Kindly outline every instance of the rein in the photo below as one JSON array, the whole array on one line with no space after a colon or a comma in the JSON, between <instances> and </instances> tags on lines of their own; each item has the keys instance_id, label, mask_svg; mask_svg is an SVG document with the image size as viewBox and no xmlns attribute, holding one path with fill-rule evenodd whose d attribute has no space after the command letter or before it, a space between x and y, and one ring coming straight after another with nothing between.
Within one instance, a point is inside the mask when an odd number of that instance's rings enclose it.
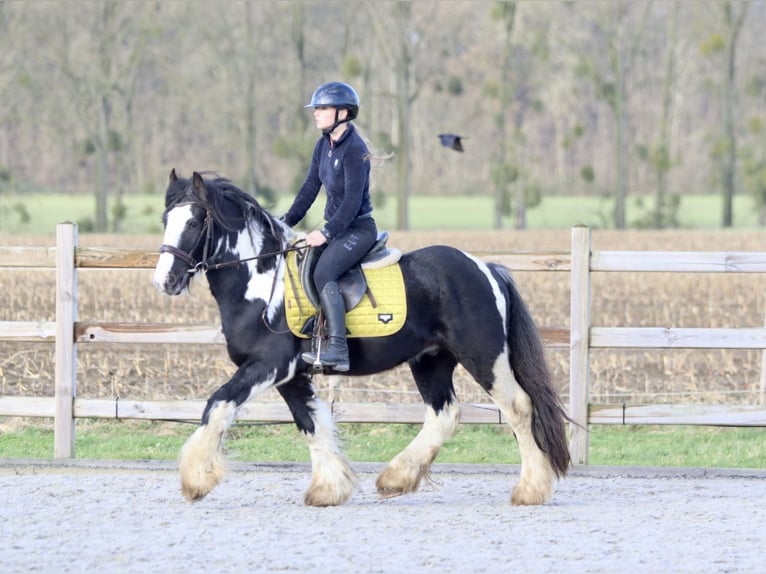
<instances>
[{"instance_id":1,"label":"rein","mask_svg":"<svg viewBox=\"0 0 766 574\"><path fill-rule=\"evenodd\" d=\"M165 253L169 253L182 260L188 265L187 273L193 273L202 272L203 274L210 270L216 270L240 264L246 262L273 256L286 254L290 252L306 249L306 246L300 244L305 243L305 239L300 239L293 245L284 249L266 253L262 253L248 258L238 259L211 264L209 254L210 248L212 243L214 219L210 210L208 210L203 224L205 233L200 235L197 241L191 251L187 252L175 246L167 244L161 245L159 249L160 254ZM197 248L204 235L205 241L202 260L198 261L191 255Z\"/></svg>"},{"instance_id":2,"label":"rein","mask_svg":"<svg viewBox=\"0 0 766 574\"><path fill-rule=\"evenodd\" d=\"M199 272L205 273L210 270L216 270L241 264L246 262L274 256L284 255L291 252L308 249L305 239L299 239L292 245L284 249L266 253L261 253L255 256L216 263L211 263L212 256L208 256L213 240L214 216L208 208L203 225L203 230L194 246L190 252L185 251L175 246L167 244L162 244L159 249L160 254L169 253L185 262L188 267L186 273L195 274ZM283 332L275 331L269 324L267 317L268 304L266 305L261 315L262 320L268 329L276 334L287 333L289 329ZM204 242L202 261L196 261L192 254L198 247L204 236ZM269 297L269 302L273 298L277 283L277 274L275 273ZM273 224L269 221L273 232Z\"/></svg>"},{"instance_id":3,"label":"rein","mask_svg":"<svg viewBox=\"0 0 766 574\"><path fill-rule=\"evenodd\" d=\"M208 264L204 262L197 263L193 271L201 270L204 272L210 270L215 270L239 264L250 261L277 255L283 255L293 251L299 251L307 248L305 246L297 244L306 241L301 239L294 245L284 249L267 253L262 253L258 255L246 258L227 261L214 264Z\"/></svg>"}]
</instances>

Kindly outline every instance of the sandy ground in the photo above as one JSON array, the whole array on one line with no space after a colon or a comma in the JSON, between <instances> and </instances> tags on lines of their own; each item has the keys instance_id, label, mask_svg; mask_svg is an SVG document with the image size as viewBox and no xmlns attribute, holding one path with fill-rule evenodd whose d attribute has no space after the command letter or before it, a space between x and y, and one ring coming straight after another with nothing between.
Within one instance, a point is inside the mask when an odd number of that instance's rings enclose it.
<instances>
[{"instance_id":1,"label":"sandy ground","mask_svg":"<svg viewBox=\"0 0 766 574\"><path fill-rule=\"evenodd\" d=\"M541 507L523 508L509 506L510 487L519 475L517 466L434 465L433 481L414 495L382 500L375 494L374 479L382 464L354 464L362 487L345 506L321 509L304 507L301 500L311 472L306 464L234 464L225 481L204 500L190 505L181 498L174 466L170 462L58 461L4 460L0 462L0 570L3 574L37 572L161 573L202 572L405 573L429 572L450 573L639 572L762 572L766 553L766 470L579 468L558 484L552 503Z\"/></svg>"}]
</instances>

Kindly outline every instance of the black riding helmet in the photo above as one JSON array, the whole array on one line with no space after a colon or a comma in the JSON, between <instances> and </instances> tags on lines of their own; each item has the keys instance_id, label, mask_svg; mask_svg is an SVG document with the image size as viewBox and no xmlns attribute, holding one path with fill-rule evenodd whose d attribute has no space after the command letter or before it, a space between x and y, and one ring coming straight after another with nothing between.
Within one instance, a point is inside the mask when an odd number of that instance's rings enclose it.
<instances>
[{"instance_id":1,"label":"black riding helmet","mask_svg":"<svg viewBox=\"0 0 766 574\"><path fill-rule=\"evenodd\" d=\"M332 107L336 108L335 122L331 128L323 131L330 134L336 127L342 123L350 121L357 117L359 109L359 98L355 90L348 84L341 82L329 82L319 86L313 93L310 103L304 108ZM343 120L338 120L338 110L347 108L348 112L347 117Z\"/></svg>"}]
</instances>

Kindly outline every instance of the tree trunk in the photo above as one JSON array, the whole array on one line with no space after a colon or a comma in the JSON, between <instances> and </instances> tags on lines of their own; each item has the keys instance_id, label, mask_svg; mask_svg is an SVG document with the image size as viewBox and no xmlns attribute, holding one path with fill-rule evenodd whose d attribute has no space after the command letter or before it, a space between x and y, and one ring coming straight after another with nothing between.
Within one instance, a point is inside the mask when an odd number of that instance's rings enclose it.
<instances>
[{"instance_id":1,"label":"tree trunk","mask_svg":"<svg viewBox=\"0 0 766 574\"><path fill-rule=\"evenodd\" d=\"M612 54L612 65L615 78L615 88L613 106L616 127L615 156L616 187L615 191L614 224L616 229L626 229L627 169L625 155L626 119L624 92L625 78L620 54L615 49Z\"/></svg>"},{"instance_id":2,"label":"tree trunk","mask_svg":"<svg viewBox=\"0 0 766 574\"><path fill-rule=\"evenodd\" d=\"M410 194L411 170L410 158L411 152L411 111L412 101L410 95L410 73L411 57L409 49L410 38L408 33L411 16L411 2L397 2L396 7L396 19L401 29L399 49L395 67L396 81L397 126L398 138L397 172L398 186L397 219L397 230L409 230L409 209L408 202Z\"/></svg>"},{"instance_id":3,"label":"tree trunk","mask_svg":"<svg viewBox=\"0 0 766 574\"><path fill-rule=\"evenodd\" d=\"M748 7L748 3L735 3L742 7L740 13L735 15L733 12L735 4L727 1L724 6L726 21L730 32L727 49L727 63L724 102L724 127L727 144L727 153L724 161L723 172L723 202L722 227L733 227L733 201L736 190L737 152L737 135L735 123L736 105L736 70L737 40L743 24Z\"/></svg>"},{"instance_id":4,"label":"tree trunk","mask_svg":"<svg viewBox=\"0 0 766 574\"><path fill-rule=\"evenodd\" d=\"M96 157L97 167L96 188L95 192L96 198L96 209L94 227L94 231L103 232L107 231L108 216L108 194L109 188L107 180L109 168L108 163L109 115L109 109L108 98L105 93L101 98L101 102L99 120L99 128L96 146Z\"/></svg>"},{"instance_id":5,"label":"tree trunk","mask_svg":"<svg viewBox=\"0 0 766 574\"><path fill-rule=\"evenodd\" d=\"M675 59L678 34L679 4L677 0L673 5L673 14L669 28L669 36L663 89L662 110L659 129L659 139L658 148L655 155L652 159L656 175L656 194L654 218L654 226L659 229L664 228L666 221L669 221L667 207L667 177L670 166L670 129L676 68Z\"/></svg>"},{"instance_id":6,"label":"tree trunk","mask_svg":"<svg viewBox=\"0 0 766 574\"><path fill-rule=\"evenodd\" d=\"M511 2L503 5L502 15L504 30L504 41L503 60L500 72L500 82L498 98L499 107L496 118L497 148L494 171L494 228L500 230L503 226L503 215L505 203L505 197L508 192L509 179L507 141L508 139L506 113L510 105L512 80L511 76L513 47L512 40L516 9L516 2Z\"/></svg>"},{"instance_id":7,"label":"tree trunk","mask_svg":"<svg viewBox=\"0 0 766 574\"><path fill-rule=\"evenodd\" d=\"M257 106L256 89L257 85L256 78L256 65L245 65L246 74L245 85L245 162L246 169L245 176L245 189L254 196L258 193L257 184L256 162L257 144L257 131L256 112ZM243 17L245 21L245 50L248 62L257 62L257 52L256 41L253 24L252 4L249 0L243 4Z\"/></svg>"},{"instance_id":8,"label":"tree trunk","mask_svg":"<svg viewBox=\"0 0 766 574\"><path fill-rule=\"evenodd\" d=\"M409 101L409 79L408 74L401 69L401 73L397 74L397 95L396 99L397 105L397 128L398 142L397 167L398 192L397 213L397 230L409 230L409 216L408 201L410 194L410 156L411 152L410 145L410 115L411 109ZM402 49L404 58L407 47L403 44Z\"/></svg>"}]
</instances>

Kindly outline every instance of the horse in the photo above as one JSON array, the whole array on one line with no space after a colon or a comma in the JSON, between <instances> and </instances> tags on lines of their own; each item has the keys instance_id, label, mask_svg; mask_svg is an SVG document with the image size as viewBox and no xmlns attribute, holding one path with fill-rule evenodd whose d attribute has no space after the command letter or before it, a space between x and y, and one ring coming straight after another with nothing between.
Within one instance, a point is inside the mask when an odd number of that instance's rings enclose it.
<instances>
[{"instance_id":1,"label":"horse","mask_svg":"<svg viewBox=\"0 0 766 574\"><path fill-rule=\"evenodd\" d=\"M195 171L190 179L179 177L173 169L170 174L163 216L164 238L152 280L163 293L173 296L188 291L191 278L203 274L218 306L229 358L237 367L234 375L208 398L199 425L182 446L178 460L182 495L191 502L204 498L223 479L227 468L223 445L226 433L236 420L238 409L247 401L273 386L285 401L297 427L307 441L311 463L311 478L302 502L317 507L335 506L348 502L359 482L339 445L338 434L330 409L315 393L312 367L300 358L312 345L311 339L296 336L288 328L285 316L285 253L297 248L298 233L264 209L252 195L245 193L226 178ZM363 376L385 371L407 362L425 407L423 426L410 443L387 464L376 478L376 490L382 498L414 493L424 478L428 478L437 454L459 425L460 409L453 383L454 368L460 363L499 408L513 430L520 451L521 471L509 498L512 505L539 505L551 500L555 480L565 476L571 461L564 429L569 419L553 386L538 329L507 268L481 260L452 246L434 245L403 253L398 263L405 284L406 318L398 332L384 336L349 338L350 368L344 376Z\"/></svg>"}]
</instances>

